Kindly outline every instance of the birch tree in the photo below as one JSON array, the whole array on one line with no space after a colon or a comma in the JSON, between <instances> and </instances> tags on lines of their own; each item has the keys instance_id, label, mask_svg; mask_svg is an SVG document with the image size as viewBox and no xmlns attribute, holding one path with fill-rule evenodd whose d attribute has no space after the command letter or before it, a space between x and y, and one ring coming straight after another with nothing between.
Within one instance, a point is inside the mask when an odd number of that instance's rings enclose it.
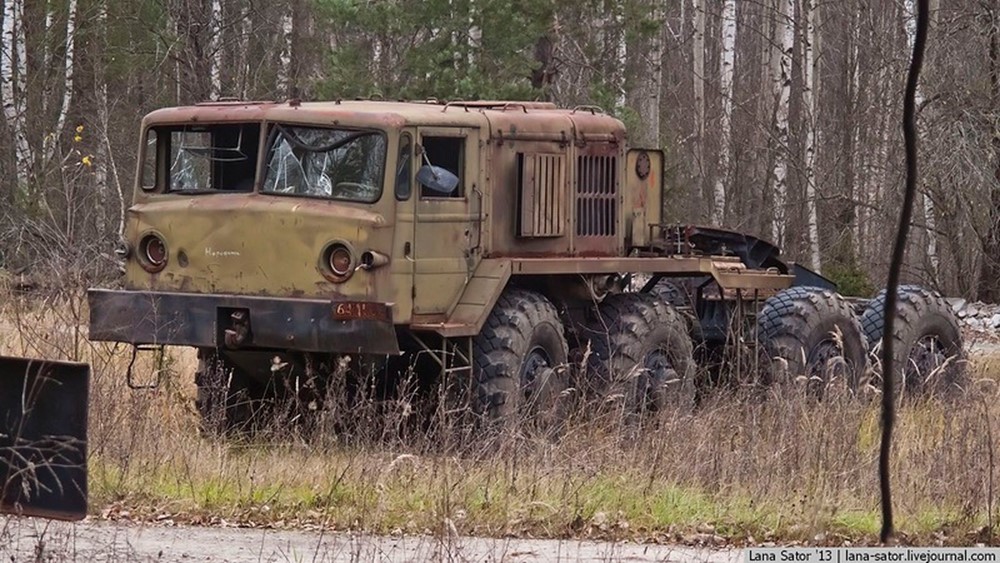
<instances>
[{"instance_id":1,"label":"birch tree","mask_svg":"<svg viewBox=\"0 0 1000 563\"><path fill-rule=\"evenodd\" d=\"M929 259L933 278L937 277L939 265L937 246L936 223L934 201L924 189L922 194L924 217L926 227L927 245L926 252ZM906 0L905 9L905 15L906 19L905 26L907 38L907 55L912 51L916 36L916 4L914 0ZM918 83L914 99L915 107L921 110L924 104L924 95L922 89ZM918 135L921 130L918 124Z\"/></svg>"},{"instance_id":2,"label":"birch tree","mask_svg":"<svg viewBox=\"0 0 1000 563\"><path fill-rule=\"evenodd\" d=\"M864 178L863 174L859 173L859 166L864 160L859 153L860 141L859 113L860 81L860 53L859 46L860 40L858 26L860 18L856 12L851 14L851 27L847 34L847 57L846 64L848 76L847 85L848 116L846 125L849 129L848 138L848 145L845 150L847 158L847 175L845 183L849 191L848 196L860 203L856 207L854 226L855 231L851 241L851 255L855 258L860 255L860 242L863 236L869 210L864 204L862 190L855 190L854 185L857 180Z\"/></svg>"},{"instance_id":3,"label":"birch tree","mask_svg":"<svg viewBox=\"0 0 1000 563\"><path fill-rule=\"evenodd\" d=\"M467 47L468 47L467 61L470 67L476 64L482 40L482 29L478 26L479 16L476 8L476 4L475 0L469 0L468 29Z\"/></svg>"},{"instance_id":4,"label":"birch tree","mask_svg":"<svg viewBox=\"0 0 1000 563\"><path fill-rule=\"evenodd\" d=\"M812 269L821 271L821 259L819 241L819 223L817 207L817 198L815 165L817 148L816 135L817 124L815 99L816 73L818 62L814 48L815 38L815 13L817 9L813 0L802 0L801 9L804 29L803 46L803 88L802 95L805 114L805 160L804 164L807 219L807 239Z\"/></svg>"},{"instance_id":5,"label":"birch tree","mask_svg":"<svg viewBox=\"0 0 1000 563\"><path fill-rule=\"evenodd\" d=\"M292 7L290 4L282 11L280 27L281 49L279 59L279 64L277 78L277 88L280 96L289 96L294 85L291 83L292 75L292 58L294 31L294 20Z\"/></svg>"},{"instance_id":6,"label":"birch tree","mask_svg":"<svg viewBox=\"0 0 1000 563\"><path fill-rule=\"evenodd\" d=\"M712 218L713 223L719 225L724 224L726 200L726 185L730 172L730 162L733 101L733 82L737 28L736 13L736 0L724 0L722 15L722 50L720 60L720 84L722 111L720 123L720 138L718 160L718 170L714 192L714 202Z\"/></svg>"},{"instance_id":7,"label":"birch tree","mask_svg":"<svg viewBox=\"0 0 1000 563\"><path fill-rule=\"evenodd\" d=\"M222 7L221 0L212 0L211 7L209 52L208 54L210 62L210 98L216 100L221 96L222 90Z\"/></svg>"},{"instance_id":8,"label":"birch tree","mask_svg":"<svg viewBox=\"0 0 1000 563\"><path fill-rule=\"evenodd\" d=\"M789 126L789 109L791 88L792 52L794 45L793 0L778 0L778 9L776 29L777 37L775 44L778 50L772 61L772 85L775 102L774 121L775 151L774 164L771 176L771 192L773 199L772 241L779 246L783 245L786 221Z\"/></svg>"},{"instance_id":9,"label":"birch tree","mask_svg":"<svg viewBox=\"0 0 1000 563\"><path fill-rule=\"evenodd\" d=\"M248 98L251 76L250 44L253 33L253 17L252 8L249 4L240 8L240 16L239 35L236 48L236 60L240 62L240 69L238 75L239 84L238 89L239 95L244 99Z\"/></svg>"},{"instance_id":10,"label":"birch tree","mask_svg":"<svg viewBox=\"0 0 1000 563\"><path fill-rule=\"evenodd\" d=\"M5 0L4 5L2 37L2 52L0 58L0 96L2 100L4 117L12 134L15 150L17 187L20 191L28 188L31 180L34 166L32 150L27 135L28 127L27 122L26 93L23 88L26 81L26 51L23 14L23 0Z\"/></svg>"},{"instance_id":11,"label":"birch tree","mask_svg":"<svg viewBox=\"0 0 1000 563\"><path fill-rule=\"evenodd\" d=\"M98 230L103 233L122 234L124 218L124 195L119 186L117 197L119 221L114 231L107 210L109 198L108 180L109 162L113 156L110 145L109 124L109 110L107 64L108 8L108 0L100 0L96 19L96 33L99 53L95 67L97 134L98 140L94 162L94 184L98 205L96 221Z\"/></svg>"},{"instance_id":12,"label":"birch tree","mask_svg":"<svg viewBox=\"0 0 1000 563\"><path fill-rule=\"evenodd\" d=\"M67 118L70 112L73 100L74 90L76 24L78 8L77 0L69 0L66 29L62 100L53 132L50 136L47 136L44 144L43 163L47 163L52 158L61 139Z\"/></svg>"},{"instance_id":13,"label":"birch tree","mask_svg":"<svg viewBox=\"0 0 1000 563\"><path fill-rule=\"evenodd\" d=\"M606 0L607 10L612 14L611 25L606 26L612 31L607 36L613 43L613 53L615 64L613 68L613 86L615 94L615 108L625 108L627 98L626 69L629 54L627 48L627 36L625 27L624 4L623 0Z\"/></svg>"}]
</instances>

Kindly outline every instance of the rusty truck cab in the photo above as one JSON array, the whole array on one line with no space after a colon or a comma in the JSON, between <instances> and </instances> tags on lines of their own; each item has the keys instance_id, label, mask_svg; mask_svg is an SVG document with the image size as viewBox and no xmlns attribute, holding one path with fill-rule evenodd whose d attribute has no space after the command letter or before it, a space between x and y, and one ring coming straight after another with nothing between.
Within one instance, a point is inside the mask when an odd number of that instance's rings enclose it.
<instances>
[{"instance_id":1,"label":"rusty truck cab","mask_svg":"<svg viewBox=\"0 0 1000 563\"><path fill-rule=\"evenodd\" d=\"M412 284L401 279L415 275L410 260L421 256L409 202L414 187L416 129L398 114L345 103L240 103L210 103L155 111L143 119L139 168L132 207L127 212L122 254L125 259L123 290L91 290L91 338L145 344L189 345L204 348L292 349L310 352L398 352L393 322L408 321L413 309Z\"/></svg>"}]
</instances>

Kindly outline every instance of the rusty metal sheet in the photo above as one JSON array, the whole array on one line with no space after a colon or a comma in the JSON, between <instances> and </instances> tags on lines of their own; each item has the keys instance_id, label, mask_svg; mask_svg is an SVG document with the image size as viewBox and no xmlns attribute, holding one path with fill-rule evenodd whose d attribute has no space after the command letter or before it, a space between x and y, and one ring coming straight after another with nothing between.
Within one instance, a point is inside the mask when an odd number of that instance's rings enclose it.
<instances>
[{"instance_id":1,"label":"rusty metal sheet","mask_svg":"<svg viewBox=\"0 0 1000 563\"><path fill-rule=\"evenodd\" d=\"M649 243L650 225L660 224L662 217L662 194L664 178L664 158L663 151L658 149L630 149L627 153L625 166L626 184L624 195L626 199L626 210L631 212L632 225L630 231L632 245L643 246Z\"/></svg>"},{"instance_id":2,"label":"rusty metal sheet","mask_svg":"<svg viewBox=\"0 0 1000 563\"><path fill-rule=\"evenodd\" d=\"M747 269L740 264L737 259L717 256L713 257L673 256L659 258L651 257L606 258L600 257L578 258L525 258L512 260L512 273L518 275L619 273L624 272L676 275L690 275L707 274L713 276L724 289L783 289L791 286L795 277L766 270L755 270Z\"/></svg>"},{"instance_id":3,"label":"rusty metal sheet","mask_svg":"<svg viewBox=\"0 0 1000 563\"><path fill-rule=\"evenodd\" d=\"M223 346L227 320L235 311L246 311L249 319L248 337L240 345L245 348L270 348L316 352L390 354L399 354L396 332L391 320L354 319L341 321L335 318L337 300L274 298L232 295L107 290L91 289L88 293L90 312L90 340L100 341L209 347Z\"/></svg>"},{"instance_id":4,"label":"rusty metal sheet","mask_svg":"<svg viewBox=\"0 0 1000 563\"><path fill-rule=\"evenodd\" d=\"M523 237L556 237L564 235L567 221L566 204L567 189L566 174L566 160L563 154L517 153L522 173L519 184L520 190L520 208L519 235Z\"/></svg>"},{"instance_id":5,"label":"rusty metal sheet","mask_svg":"<svg viewBox=\"0 0 1000 563\"><path fill-rule=\"evenodd\" d=\"M499 297L507 285L511 272L511 261L504 259L484 259L480 263L465 289L456 306L449 314L446 320L438 322L415 323L410 327L415 330L426 330L447 337L472 336L478 334Z\"/></svg>"},{"instance_id":6,"label":"rusty metal sheet","mask_svg":"<svg viewBox=\"0 0 1000 563\"><path fill-rule=\"evenodd\" d=\"M275 121L289 123L317 124L324 123L334 125L345 123L360 127L397 128L409 125L485 126L487 121L482 112L503 113L503 108L457 108L453 111L443 112L444 106L437 104L379 101L323 101L319 102L281 103L267 102L257 103L245 102L187 106L161 109L148 114L143 121L143 127L156 124L213 123L232 121Z\"/></svg>"},{"instance_id":7,"label":"rusty metal sheet","mask_svg":"<svg viewBox=\"0 0 1000 563\"><path fill-rule=\"evenodd\" d=\"M4 480L0 499L0 512L4 513L67 520L81 520L87 514L87 413L90 370L88 364L0 357L0 477Z\"/></svg>"}]
</instances>

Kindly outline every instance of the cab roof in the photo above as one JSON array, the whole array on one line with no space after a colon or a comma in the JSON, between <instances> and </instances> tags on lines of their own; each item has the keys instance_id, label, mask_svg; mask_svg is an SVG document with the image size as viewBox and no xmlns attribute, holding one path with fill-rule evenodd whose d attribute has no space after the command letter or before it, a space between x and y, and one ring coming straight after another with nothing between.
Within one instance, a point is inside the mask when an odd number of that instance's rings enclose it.
<instances>
[{"instance_id":1,"label":"cab roof","mask_svg":"<svg viewBox=\"0 0 1000 563\"><path fill-rule=\"evenodd\" d=\"M617 139L624 139L624 126L620 121L591 106L572 109L560 108L549 102L526 101L414 102L379 101L339 101L301 102L292 100L285 102L261 101L221 101L160 109L147 114L142 126L251 121L270 121L327 126L344 125L383 128L398 128L411 126L436 127L463 127L478 128L502 135L514 131L558 134L563 131L573 137L577 133L605 133Z\"/></svg>"}]
</instances>

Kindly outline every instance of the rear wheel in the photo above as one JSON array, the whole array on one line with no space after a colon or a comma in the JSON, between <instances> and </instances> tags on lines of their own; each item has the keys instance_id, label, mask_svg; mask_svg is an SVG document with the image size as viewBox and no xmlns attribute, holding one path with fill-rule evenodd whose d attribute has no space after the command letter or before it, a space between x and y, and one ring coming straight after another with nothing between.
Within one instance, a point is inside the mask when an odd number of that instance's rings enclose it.
<instances>
[{"instance_id":1,"label":"rear wheel","mask_svg":"<svg viewBox=\"0 0 1000 563\"><path fill-rule=\"evenodd\" d=\"M766 300L758 316L759 335L771 360L771 382L789 382L805 376L808 392L820 398L831 383L838 380L845 380L849 388L856 388L860 382L867 364L866 346L859 323L850 305L838 294L830 290L813 287L793 287L784 290Z\"/></svg>"},{"instance_id":2,"label":"rear wheel","mask_svg":"<svg viewBox=\"0 0 1000 563\"><path fill-rule=\"evenodd\" d=\"M965 367L961 335L957 317L946 301L939 293L914 285L906 285L898 287L897 298L897 314L894 325L893 346L893 364L901 394L919 394L948 393L960 390L965 386ZM884 326L884 309L886 293L884 289L869 304L862 316L862 326L870 348L877 360L880 356ZM877 370L881 376L881 367L876 360Z\"/></svg>"},{"instance_id":3,"label":"rear wheel","mask_svg":"<svg viewBox=\"0 0 1000 563\"><path fill-rule=\"evenodd\" d=\"M556 309L550 301L538 293L518 288L510 288L500 296L481 331L473 340L473 365L475 372L475 406L478 413L486 419L505 423L526 422L539 428L551 428L558 424L564 416L567 402L564 392L568 387L567 364L568 352L563 326Z\"/></svg>"},{"instance_id":4,"label":"rear wheel","mask_svg":"<svg viewBox=\"0 0 1000 563\"><path fill-rule=\"evenodd\" d=\"M675 309L654 295L638 293L608 295L600 305L595 316L584 328L584 335L589 338L591 347L588 367L599 391L606 396L620 396L625 402L626 413L632 414L690 407L694 401L694 370L693 349L686 322Z\"/></svg>"}]
</instances>

